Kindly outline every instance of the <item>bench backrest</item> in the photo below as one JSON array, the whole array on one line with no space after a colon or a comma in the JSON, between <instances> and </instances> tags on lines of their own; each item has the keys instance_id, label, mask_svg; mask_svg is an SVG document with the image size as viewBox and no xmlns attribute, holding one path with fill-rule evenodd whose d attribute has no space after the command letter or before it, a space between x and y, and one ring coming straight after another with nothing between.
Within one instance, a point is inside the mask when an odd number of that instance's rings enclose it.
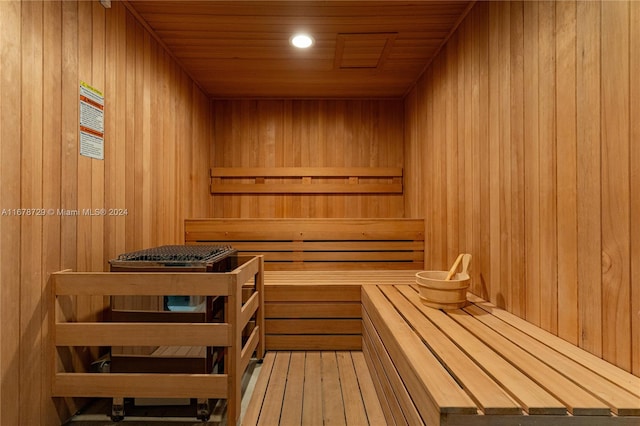
<instances>
[{"instance_id":1,"label":"bench backrest","mask_svg":"<svg viewBox=\"0 0 640 426\"><path fill-rule=\"evenodd\" d=\"M185 244L218 244L231 245L241 253L250 255L265 254L265 270L342 270L371 269L423 269L424 261L424 219L344 219L322 218L288 219L186 219L185 224Z\"/></svg>"}]
</instances>

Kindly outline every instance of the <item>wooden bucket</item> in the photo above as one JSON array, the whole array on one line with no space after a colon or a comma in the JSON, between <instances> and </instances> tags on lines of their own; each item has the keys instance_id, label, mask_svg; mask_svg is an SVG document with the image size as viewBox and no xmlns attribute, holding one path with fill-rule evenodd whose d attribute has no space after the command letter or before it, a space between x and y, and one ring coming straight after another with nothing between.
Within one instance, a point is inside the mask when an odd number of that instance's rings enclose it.
<instances>
[{"instance_id":1,"label":"wooden bucket","mask_svg":"<svg viewBox=\"0 0 640 426\"><path fill-rule=\"evenodd\" d=\"M416 283L419 287L420 296L423 303L428 306L439 309L456 309L466 306L466 295L470 282L470 278L468 274L458 273L450 280L446 281L447 271L424 271L416 273Z\"/></svg>"}]
</instances>

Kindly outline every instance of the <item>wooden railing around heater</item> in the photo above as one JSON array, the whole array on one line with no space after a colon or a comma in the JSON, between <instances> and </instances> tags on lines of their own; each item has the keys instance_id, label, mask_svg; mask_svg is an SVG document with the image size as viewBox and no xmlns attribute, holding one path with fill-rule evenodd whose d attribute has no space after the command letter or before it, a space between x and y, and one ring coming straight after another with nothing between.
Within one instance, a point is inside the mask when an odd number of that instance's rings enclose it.
<instances>
[{"instance_id":1,"label":"wooden railing around heater","mask_svg":"<svg viewBox=\"0 0 640 426\"><path fill-rule=\"evenodd\" d=\"M366 167L274 167L270 168L250 167L239 167L235 168L214 168L210 170L212 194L271 193L351 193L403 193L403 175L402 168Z\"/></svg>"},{"instance_id":2,"label":"wooden railing around heater","mask_svg":"<svg viewBox=\"0 0 640 426\"><path fill-rule=\"evenodd\" d=\"M359 350L362 346L360 286L365 285L387 283L412 283L417 270L423 269L424 245L424 221L420 219L334 219L318 218L296 219L189 219L185 221L185 244L229 244L245 255L263 254L265 259L265 340L267 349L282 350Z\"/></svg>"},{"instance_id":3,"label":"wooden railing around heater","mask_svg":"<svg viewBox=\"0 0 640 426\"><path fill-rule=\"evenodd\" d=\"M126 397L227 399L227 416L230 425L237 423L240 411L242 376L254 352L260 360L264 354L263 300L263 263L261 257L253 257L232 271L224 273L154 273L105 272L101 273L63 271L52 274L50 280L51 296L52 345L54 349L50 369L52 373L52 397L89 397L122 398ZM226 348L224 374L152 374L130 373L92 373L68 371L64 364L64 351L72 347L142 346L210 346ZM82 297L86 300L93 296L154 296L173 295L196 296L216 296L225 298L225 318L223 323L176 323L100 322L75 319L73 304ZM246 303L242 304L242 286L251 281L255 284L255 291ZM256 325L243 346L242 331L255 314Z\"/></svg>"}]
</instances>

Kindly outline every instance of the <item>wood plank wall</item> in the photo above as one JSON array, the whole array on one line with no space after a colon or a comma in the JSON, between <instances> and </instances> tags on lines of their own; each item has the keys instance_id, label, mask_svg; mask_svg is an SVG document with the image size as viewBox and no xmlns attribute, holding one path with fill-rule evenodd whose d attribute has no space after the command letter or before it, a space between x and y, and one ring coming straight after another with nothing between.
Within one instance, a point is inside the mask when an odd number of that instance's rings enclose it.
<instances>
[{"instance_id":1,"label":"wood plank wall","mask_svg":"<svg viewBox=\"0 0 640 426\"><path fill-rule=\"evenodd\" d=\"M0 10L0 209L55 209L42 216L20 216L11 212L0 215L0 351L0 425L57 425L76 409L73 401L51 400L48 380L47 324L47 278L51 272L64 269L103 271L109 259L122 252L162 244L183 242L183 218L208 216L209 121L210 107L209 100L120 2L112 2L112 9L105 10L98 2L52 1L1 1ZM82 80L105 92L105 161L78 156L78 85ZM128 213L116 216L62 216L57 209L126 209ZM76 317L93 317L104 305L103 299L80 299Z\"/></svg>"},{"instance_id":2,"label":"wood plank wall","mask_svg":"<svg viewBox=\"0 0 640 426\"><path fill-rule=\"evenodd\" d=\"M212 167L403 167L403 100L213 100L213 125ZM233 194L235 195L213 195L213 217L261 217L268 218L291 217L378 217L404 217L404 200L402 194L369 194L365 195L319 194L308 195L282 194Z\"/></svg>"},{"instance_id":3,"label":"wood plank wall","mask_svg":"<svg viewBox=\"0 0 640 426\"><path fill-rule=\"evenodd\" d=\"M640 87L640 59L640 3L621 1L580 1L542 2L479 2L405 99L406 129L406 152L412 153L405 165L408 197L422 202L423 210L407 209L412 217L423 213L427 224L425 264L434 269L446 268L461 250L473 253L473 290L502 307L639 376L640 372L640 241Z\"/></svg>"}]
</instances>

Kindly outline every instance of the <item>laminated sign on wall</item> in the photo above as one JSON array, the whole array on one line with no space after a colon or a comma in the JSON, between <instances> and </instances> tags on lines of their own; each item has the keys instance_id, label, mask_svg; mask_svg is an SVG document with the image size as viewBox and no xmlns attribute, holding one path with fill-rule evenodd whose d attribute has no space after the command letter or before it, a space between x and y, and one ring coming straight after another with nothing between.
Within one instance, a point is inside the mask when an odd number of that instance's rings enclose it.
<instances>
[{"instance_id":1,"label":"laminated sign on wall","mask_svg":"<svg viewBox=\"0 0 640 426\"><path fill-rule=\"evenodd\" d=\"M80 115L79 119L80 129L80 154L89 157L97 159L104 160L104 97L103 93L82 81L80 84L79 97L80 101L79 106Z\"/></svg>"}]
</instances>

